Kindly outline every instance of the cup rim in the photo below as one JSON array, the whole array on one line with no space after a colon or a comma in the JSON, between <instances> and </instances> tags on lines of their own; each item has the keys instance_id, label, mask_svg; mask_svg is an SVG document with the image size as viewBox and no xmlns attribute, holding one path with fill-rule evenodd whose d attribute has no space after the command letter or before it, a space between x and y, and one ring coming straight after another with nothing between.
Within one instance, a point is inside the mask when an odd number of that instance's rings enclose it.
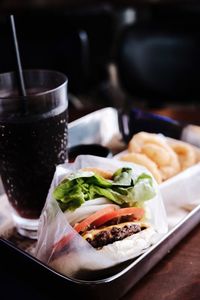
<instances>
[{"instance_id":1,"label":"cup rim","mask_svg":"<svg viewBox=\"0 0 200 300\"><path fill-rule=\"evenodd\" d=\"M63 73L59 71L50 69L23 69L23 71L24 73L29 72L42 72L53 73L63 77L63 83L60 84L54 88L48 90L43 92L40 92L36 94L31 94L32 99L33 98L36 98L42 96L40 95L45 95L51 93L64 86L68 84L68 77ZM19 95L15 96L11 96L1 97L0 95L0 100L13 99L25 99L29 97L30 97L30 95L25 96ZM7 74L13 74L16 72L12 71L10 71L8 72L0 73L0 77Z\"/></svg>"}]
</instances>

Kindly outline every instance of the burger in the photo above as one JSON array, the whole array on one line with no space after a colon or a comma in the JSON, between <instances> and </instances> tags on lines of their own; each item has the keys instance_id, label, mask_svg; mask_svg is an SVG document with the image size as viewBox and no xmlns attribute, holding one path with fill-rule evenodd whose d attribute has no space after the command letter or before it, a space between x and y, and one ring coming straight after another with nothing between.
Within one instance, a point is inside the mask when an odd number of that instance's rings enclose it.
<instances>
[{"instance_id":1,"label":"burger","mask_svg":"<svg viewBox=\"0 0 200 300\"><path fill-rule=\"evenodd\" d=\"M155 230L149 221L149 213L146 206L146 202L156 196L156 189L155 182L150 174L145 172L139 174L135 172L134 167L125 166L121 168L117 168L114 172L104 168L92 167L82 168L67 175L55 188L53 192L53 198L58 204L66 219L73 228L73 234L66 235L56 242L53 247L54 257L61 262L60 258L76 235L77 234L83 238L91 247L100 253L108 255L116 262L120 262L129 259L138 255L151 244L151 237L155 234Z\"/></svg>"}]
</instances>

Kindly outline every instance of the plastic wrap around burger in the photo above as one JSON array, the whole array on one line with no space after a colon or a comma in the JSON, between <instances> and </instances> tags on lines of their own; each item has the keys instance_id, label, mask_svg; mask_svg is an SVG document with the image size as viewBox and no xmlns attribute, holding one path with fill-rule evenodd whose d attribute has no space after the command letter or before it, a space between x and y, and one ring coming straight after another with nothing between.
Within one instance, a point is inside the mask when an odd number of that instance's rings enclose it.
<instances>
[{"instance_id":1,"label":"plastic wrap around burger","mask_svg":"<svg viewBox=\"0 0 200 300\"><path fill-rule=\"evenodd\" d=\"M130 163L116 161L112 159L107 159L89 156L81 156L72 164L68 164L58 167L53 182L42 217L42 224L38 241L38 258L46 257L45 261L58 271L65 274L71 274L81 268L92 270L110 267L127 260L136 257L141 254L150 246L155 243L156 239L168 230L165 218L165 210L159 193L157 184L149 172L143 167Z\"/></svg>"},{"instance_id":2,"label":"plastic wrap around burger","mask_svg":"<svg viewBox=\"0 0 200 300\"><path fill-rule=\"evenodd\" d=\"M99 250L108 245L125 239L150 228L152 226L145 221L145 216L144 202L155 196L155 190L153 184L152 177L144 173L134 179L132 168L125 167L117 170L113 173L97 168L85 168L78 171L79 172L72 173L57 186L53 193L55 198L58 202L68 221L79 234L89 243L95 248ZM64 245L64 240L59 241L56 245L57 249Z\"/></svg>"}]
</instances>

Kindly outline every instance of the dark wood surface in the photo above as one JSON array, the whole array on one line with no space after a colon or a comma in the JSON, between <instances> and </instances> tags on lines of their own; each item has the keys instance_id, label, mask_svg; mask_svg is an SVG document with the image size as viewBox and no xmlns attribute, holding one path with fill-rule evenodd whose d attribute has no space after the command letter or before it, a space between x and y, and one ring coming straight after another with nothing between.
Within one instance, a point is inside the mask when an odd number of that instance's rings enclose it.
<instances>
[{"instance_id":1,"label":"dark wood surface","mask_svg":"<svg viewBox=\"0 0 200 300\"><path fill-rule=\"evenodd\" d=\"M200 125L200 107L199 105L183 106L178 105L178 106L167 107L159 109L152 109L153 112L170 117L174 119L179 121L188 123L193 124Z\"/></svg>"}]
</instances>

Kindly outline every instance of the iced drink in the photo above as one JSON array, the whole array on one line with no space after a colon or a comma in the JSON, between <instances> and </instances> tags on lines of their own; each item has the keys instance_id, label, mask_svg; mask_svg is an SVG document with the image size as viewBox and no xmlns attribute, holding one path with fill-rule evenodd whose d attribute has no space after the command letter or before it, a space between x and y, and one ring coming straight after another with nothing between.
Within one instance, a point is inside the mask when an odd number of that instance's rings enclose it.
<instances>
[{"instance_id":1,"label":"iced drink","mask_svg":"<svg viewBox=\"0 0 200 300\"><path fill-rule=\"evenodd\" d=\"M1 137L0 150L0 171L5 190L12 205L23 218L38 218L42 210L55 169L56 165L64 162L67 157L67 109L64 110L56 113L42 115L40 119L27 119L19 121L18 118L13 117L8 121L0 121L0 133Z\"/></svg>"},{"instance_id":2,"label":"iced drink","mask_svg":"<svg viewBox=\"0 0 200 300\"><path fill-rule=\"evenodd\" d=\"M41 214L54 173L56 166L64 162L67 158L67 141L68 137L67 126L68 107L66 85L64 86L61 79L64 81L65 77L55 80L55 87L53 90L53 76L62 76L62 74L51 71L50 77L46 71L41 71L43 75L43 79L39 78L42 82L42 92L41 86L37 87L35 82L34 91L28 93L26 101L22 104L20 99L12 94L6 96L6 98L2 98L0 93L0 172L4 188L10 203L19 221L21 217L24 223L27 219L30 225L33 219L37 220ZM20 234L21 225L17 224ZM21 106L25 104L25 112ZM43 87L45 81L47 86ZM32 78L33 82L37 81Z\"/></svg>"}]
</instances>

